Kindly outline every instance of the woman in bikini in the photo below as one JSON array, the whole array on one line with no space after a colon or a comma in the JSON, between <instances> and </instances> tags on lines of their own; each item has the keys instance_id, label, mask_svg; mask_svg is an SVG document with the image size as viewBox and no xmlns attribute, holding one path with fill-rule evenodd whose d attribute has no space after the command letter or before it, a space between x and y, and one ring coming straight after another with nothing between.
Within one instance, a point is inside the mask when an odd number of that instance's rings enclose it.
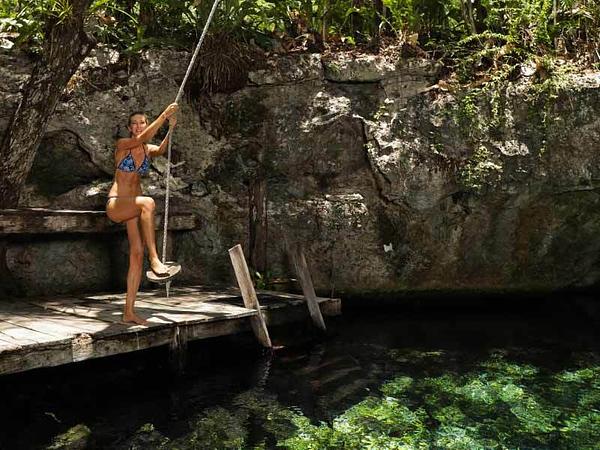
<instances>
[{"instance_id":1,"label":"woman in bikini","mask_svg":"<svg viewBox=\"0 0 600 450\"><path fill-rule=\"evenodd\" d=\"M151 271L160 279L168 279L176 273L172 268L161 263L156 249L154 216L155 204L153 199L142 194L140 176L147 174L150 167L150 158L163 154L167 148L170 135L176 122L177 103L172 103L149 126L145 113L137 112L130 115L128 126L130 137L118 139L116 144L115 161L116 166L114 182L109 192L106 208L106 213L111 220L118 223L125 222L129 243L129 268L127 278L127 293L123 317L123 321L143 325L148 323L134 313L134 304L141 280L143 263L144 243L147 247ZM169 120L169 131L159 146L148 144L166 120Z\"/></svg>"}]
</instances>

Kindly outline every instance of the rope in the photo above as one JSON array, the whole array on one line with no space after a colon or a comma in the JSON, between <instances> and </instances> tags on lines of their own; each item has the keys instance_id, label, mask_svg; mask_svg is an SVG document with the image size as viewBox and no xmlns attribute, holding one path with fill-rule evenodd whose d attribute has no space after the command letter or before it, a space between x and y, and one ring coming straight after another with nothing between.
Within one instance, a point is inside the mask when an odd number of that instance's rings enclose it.
<instances>
[{"instance_id":1,"label":"rope","mask_svg":"<svg viewBox=\"0 0 600 450\"><path fill-rule=\"evenodd\" d=\"M164 264L166 260L167 236L168 229L169 209L170 185L171 153L172 139L172 129L170 129L168 133L168 138L167 165L165 170L166 178L166 186L163 231L162 256L162 263ZM183 96L185 84L190 76L204 39L217 7L219 0L215 0L206 22L202 33L189 64L187 70L176 97L175 103L179 102ZM170 281L166 282L166 290L167 298L169 297Z\"/></svg>"}]
</instances>

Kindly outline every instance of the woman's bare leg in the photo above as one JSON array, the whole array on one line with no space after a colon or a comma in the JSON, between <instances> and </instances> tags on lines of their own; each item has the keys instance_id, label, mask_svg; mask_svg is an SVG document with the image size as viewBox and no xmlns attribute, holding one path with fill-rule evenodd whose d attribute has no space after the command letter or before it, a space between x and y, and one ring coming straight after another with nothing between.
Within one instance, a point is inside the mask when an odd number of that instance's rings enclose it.
<instances>
[{"instance_id":1,"label":"woman's bare leg","mask_svg":"<svg viewBox=\"0 0 600 450\"><path fill-rule=\"evenodd\" d=\"M135 197L122 197L111 199L107 203L106 211L109 218L116 222L124 222L134 218L139 218L145 243L148 248L149 259L152 270L157 273L164 273L168 271L167 267L162 264L158 256L156 246L154 226L154 217L155 203L152 198L144 196L139 196Z\"/></svg>"},{"instance_id":2,"label":"woman's bare leg","mask_svg":"<svg viewBox=\"0 0 600 450\"><path fill-rule=\"evenodd\" d=\"M144 249L139 229L139 220L137 217L127 221L126 224L129 243L129 268L127 276L127 288L126 301L123 316L123 321L142 325L146 325L147 321L136 315L134 311L134 305L141 280L142 272Z\"/></svg>"},{"instance_id":3,"label":"woman's bare leg","mask_svg":"<svg viewBox=\"0 0 600 450\"><path fill-rule=\"evenodd\" d=\"M141 210L140 218L143 240L148 249L148 258L153 271L156 273L164 273L168 271L167 267L163 265L158 256L156 244L154 215L155 207L155 203L153 199L149 197L143 197L141 196L136 198L136 203L140 206Z\"/></svg>"}]
</instances>

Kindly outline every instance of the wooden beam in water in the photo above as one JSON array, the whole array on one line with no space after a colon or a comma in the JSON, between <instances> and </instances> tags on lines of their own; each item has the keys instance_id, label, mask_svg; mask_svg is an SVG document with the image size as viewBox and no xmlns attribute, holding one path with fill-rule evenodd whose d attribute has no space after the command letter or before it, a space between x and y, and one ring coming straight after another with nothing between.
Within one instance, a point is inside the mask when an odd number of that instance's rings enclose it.
<instances>
[{"instance_id":1,"label":"wooden beam in water","mask_svg":"<svg viewBox=\"0 0 600 450\"><path fill-rule=\"evenodd\" d=\"M326 331L326 327L319 306L308 266L301 246L296 244L289 248L290 255L299 281L301 285L308 307L313 322L317 328L323 331Z\"/></svg>"},{"instance_id":2,"label":"wooden beam in water","mask_svg":"<svg viewBox=\"0 0 600 450\"><path fill-rule=\"evenodd\" d=\"M241 246L239 244L228 250L232 262L237 280L244 302L246 308L256 310L256 315L250 318L252 328L258 340L264 347L271 348L272 344L268 332L264 318L261 312L258 300L250 275L248 268Z\"/></svg>"}]
</instances>

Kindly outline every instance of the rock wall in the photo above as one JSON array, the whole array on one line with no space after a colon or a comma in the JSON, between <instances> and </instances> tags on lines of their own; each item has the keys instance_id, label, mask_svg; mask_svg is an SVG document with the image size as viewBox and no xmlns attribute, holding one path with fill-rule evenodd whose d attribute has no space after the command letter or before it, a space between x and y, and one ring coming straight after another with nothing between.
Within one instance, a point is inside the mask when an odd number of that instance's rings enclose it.
<instances>
[{"instance_id":1,"label":"rock wall","mask_svg":"<svg viewBox=\"0 0 600 450\"><path fill-rule=\"evenodd\" d=\"M303 242L317 288L322 291L369 292L441 289L446 290L546 290L597 285L600 275L600 155L596 149L600 139L600 73L568 74L568 86L552 92L535 91L532 80L522 79L507 86L452 92L437 84L440 67L432 61L384 56L339 54L278 56L249 74L247 87L231 94L184 100L174 143L174 207L203 216L204 229L175 235L172 251L184 267L182 282L216 283L233 281L226 249L239 242L249 248L249 190L258 180L267 184L267 275L285 278L292 276L284 250L284 240ZM54 116L21 200L23 205L101 209L112 174L113 136L130 111L142 109L154 117L174 98L186 68L189 55L172 51L146 52L138 70L124 71L113 53L100 50L85 62ZM163 195L163 162L155 160L151 176L143 182L147 193L159 198ZM2 71L3 86L13 86L20 73ZM103 256L101 273L114 273L115 259ZM28 245L43 253L42 245L19 243L15 255ZM24 271L12 258L7 266L17 274ZM64 174L58 169L67 158L70 164ZM56 166L56 183L46 183ZM40 255L37 270L42 274L44 257ZM68 279L69 269L57 274Z\"/></svg>"}]
</instances>

